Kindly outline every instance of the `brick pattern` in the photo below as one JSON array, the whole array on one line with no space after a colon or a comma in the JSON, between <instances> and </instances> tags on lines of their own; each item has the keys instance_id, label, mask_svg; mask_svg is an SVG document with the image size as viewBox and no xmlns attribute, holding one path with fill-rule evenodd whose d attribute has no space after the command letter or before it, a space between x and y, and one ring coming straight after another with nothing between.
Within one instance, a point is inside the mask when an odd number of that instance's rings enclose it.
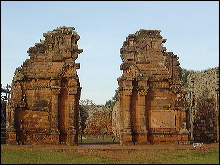
<instances>
[{"instance_id":1,"label":"brick pattern","mask_svg":"<svg viewBox=\"0 0 220 165\"><path fill-rule=\"evenodd\" d=\"M25 144L60 144L75 145L79 142L77 141L78 131L78 120L79 112L78 108L81 89L76 69L79 69L79 64L74 62L82 51L82 49L78 49L77 42L80 38L73 27L67 27L63 26L43 34L46 40L40 40L40 43L36 43L34 47L29 48L28 53L31 59L26 59L22 66L17 68L12 82L11 97L7 106L7 144L16 144L20 143Z\"/></svg>"},{"instance_id":2,"label":"brick pattern","mask_svg":"<svg viewBox=\"0 0 220 165\"><path fill-rule=\"evenodd\" d=\"M166 52L166 48L161 44L167 42L160 34L160 30L145 30L141 29L134 34L130 34L124 42L122 47L120 50L122 62L120 68L123 72L122 76L118 78L119 90L119 109L121 125L120 126L120 143L123 145L144 144L164 143L188 143L188 131L186 128L186 114L183 106L185 101L181 89L180 75L181 67L179 66L178 57L171 52Z\"/></svg>"}]
</instances>

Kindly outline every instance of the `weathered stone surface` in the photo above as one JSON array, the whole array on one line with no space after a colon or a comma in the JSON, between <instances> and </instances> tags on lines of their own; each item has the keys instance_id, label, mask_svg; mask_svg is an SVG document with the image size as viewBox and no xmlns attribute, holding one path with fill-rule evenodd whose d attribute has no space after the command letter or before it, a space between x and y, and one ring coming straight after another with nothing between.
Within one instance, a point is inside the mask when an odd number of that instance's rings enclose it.
<instances>
[{"instance_id":1,"label":"weathered stone surface","mask_svg":"<svg viewBox=\"0 0 220 165\"><path fill-rule=\"evenodd\" d=\"M82 52L82 49L78 49L77 42L80 38L78 34L75 32L73 27L67 27L63 26L51 31L44 33L45 40L42 39L40 43L36 43L34 47L30 47L28 51L30 58L25 61L22 66L17 68L12 82L11 97L7 106L7 144L16 144L21 141L24 144L58 144L63 143L69 145L77 145L79 109L78 108L81 89L76 69L79 69L79 64L74 62L78 58L78 54Z\"/></svg>"},{"instance_id":2,"label":"weathered stone surface","mask_svg":"<svg viewBox=\"0 0 220 165\"><path fill-rule=\"evenodd\" d=\"M184 143L188 142L188 131L186 128L186 115L184 107L183 109L184 99L181 89L180 74L181 68L180 68L177 55L174 55L173 52L165 52L166 48L161 45L166 41L160 34L160 31L156 30L144 30L142 29L134 34L130 34L126 39L120 51L122 60L123 62L120 67L123 72L122 76L118 78L119 90L119 99L120 119L121 123L120 128L120 143L123 145L158 143L177 143L175 142Z\"/></svg>"},{"instance_id":3,"label":"weathered stone surface","mask_svg":"<svg viewBox=\"0 0 220 165\"><path fill-rule=\"evenodd\" d=\"M120 135L120 116L119 101L116 101L116 102L113 108L112 113L112 131L114 135L114 136L119 137Z\"/></svg>"}]
</instances>

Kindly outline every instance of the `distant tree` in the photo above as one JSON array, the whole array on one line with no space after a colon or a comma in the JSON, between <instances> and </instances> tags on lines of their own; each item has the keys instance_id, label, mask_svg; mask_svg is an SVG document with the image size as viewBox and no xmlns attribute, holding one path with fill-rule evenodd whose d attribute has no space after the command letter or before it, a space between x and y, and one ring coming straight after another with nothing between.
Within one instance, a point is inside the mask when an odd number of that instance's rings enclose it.
<instances>
[{"instance_id":1,"label":"distant tree","mask_svg":"<svg viewBox=\"0 0 220 165\"><path fill-rule=\"evenodd\" d=\"M217 131L217 118L215 110L216 104L216 102L214 98L212 97L207 97L209 92L207 88L205 89L204 90L202 96L200 96L197 100L196 112L194 122L194 128L195 140L199 141L208 142L214 142L216 139L217 141L216 136L208 136L211 134L217 134L216 129Z\"/></svg>"},{"instance_id":2,"label":"distant tree","mask_svg":"<svg viewBox=\"0 0 220 165\"><path fill-rule=\"evenodd\" d=\"M84 134L84 130L86 127L86 122L89 116L89 115L88 111L91 106L95 106L95 102L94 104L93 101L88 99L84 100L80 100L79 103L80 107L79 105L79 119L80 129L80 133L81 135Z\"/></svg>"},{"instance_id":3,"label":"distant tree","mask_svg":"<svg viewBox=\"0 0 220 165\"><path fill-rule=\"evenodd\" d=\"M199 72L194 70L188 70L183 68L182 67L181 72L180 78L183 84L183 86L186 86L187 88L188 84L187 79L188 75Z\"/></svg>"},{"instance_id":4,"label":"distant tree","mask_svg":"<svg viewBox=\"0 0 220 165\"><path fill-rule=\"evenodd\" d=\"M118 102L118 90L119 89L115 90L115 94L112 99L112 100L116 102L117 100Z\"/></svg>"},{"instance_id":5,"label":"distant tree","mask_svg":"<svg viewBox=\"0 0 220 165\"><path fill-rule=\"evenodd\" d=\"M92 135L94 136L99 135L112 134L112 124L111 113L110 115L109 111L98 111L92 114L92 115L86 123L86 127L84 131L85 134L88 135Z\"/></svg>"},{"instance_id":6,"label":"distant tree","mask_svg":"<svg viewBox=\"0 0 220 165\"><path fill-rule=\"evenodd\" d=\"M81 105L94 105L96 104L92 102L94 101L87 99L85 100L80 100L79 103Z\"/></svg>"},{"instance_id":7,"label":"distant tree","mask_svg":"<svg viewBox=\"0 0 220 165\"><path fill-rule=\"evenodd\" d=\"M118 102L118 90L119 89L115 90L115 93L111 100L106 101L105 106L110 107L110 108L112 111L115 104L117 100Z\"/></svg>"}]
</instances>

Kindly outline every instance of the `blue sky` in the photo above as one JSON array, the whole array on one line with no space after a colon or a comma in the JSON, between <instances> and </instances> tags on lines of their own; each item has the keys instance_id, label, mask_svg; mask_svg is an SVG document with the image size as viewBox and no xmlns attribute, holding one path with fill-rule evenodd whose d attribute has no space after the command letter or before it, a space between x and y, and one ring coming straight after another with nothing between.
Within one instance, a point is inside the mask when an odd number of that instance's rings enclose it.
<instances>
[{"instance_id":1,"label":"blue sky","mask_svg":"<svg viewBox=\"0 0 220 165\"><path fill-rule=\"evenodd\" d=\"M115 91L118 87L117 78L121 76L120 65L122 62L120 56L120 49L127 36L141 29L152 30L161 30L161 35L168 40L164 45L167 49L167 51L171 51L179 57L180 66L186 69L199 70L203 70L214 67L219 66L219 1L1 1L1 84L11 84L15 69L20 66L28 57L27 50L41 40L39 39L44 39L43 34L60 26L68 26L75 27L77 32L81 37L78 42L79 48L85 50L79 56L76 62L79 62L81 67L78 72L82 89L81 100L89 99L98 104L103 104L114 96Z\"/></svg>"}]
</instances>

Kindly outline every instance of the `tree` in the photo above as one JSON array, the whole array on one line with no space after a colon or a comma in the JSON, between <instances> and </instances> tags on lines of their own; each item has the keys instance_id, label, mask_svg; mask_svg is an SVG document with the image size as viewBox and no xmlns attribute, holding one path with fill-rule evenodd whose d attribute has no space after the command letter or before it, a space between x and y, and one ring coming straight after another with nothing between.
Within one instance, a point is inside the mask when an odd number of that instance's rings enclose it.
<instances>
[{"instance_id":1,"label":"tree","mask_svg":"<svg viewBox=\"0 0 220 165\"><path fill-rule=\"evenodd\" d=\"M203 95L198 98L197 101L197 105L195 117L194 122L195 140L199 141L212 142L217 141L216 136L210 136L208 135L217 134L217 130L216 113L215 111L216 103L215 99L212 97L207 97L208 95L208 90L206 89L204 89Z\"/></svg>"},{"instance_id":2,"label":"tree","mask_svg":"<svg viewBox=\"0 0 220 165\"><path fill-rule=\"evenodd\" d=\"M80 107L79 105L79 118L80 130L80 134L84 134L84 130L86 127L86 122L89 116L89 112L88 111L92 105L94 108L95 104L92 100L87 99L85 100L80 100L79 103Z\"/></svg>"},{"instance_id":3,"label":"tree","mask_svg":"<svg viewBox=\"0 0 220 165\"><path fill-rule=\"evenodd\" d=\"M81 105L94 105L96 104L92 102L94 101L87 99L85 100L80 100L79 103Z\"/></svg>"},{"instance_id":4,"label":"tree","mask_svg":"<svg viewBox=\"0 0 220 165\"><path fill-rule=\"evenodd\" d=\"M187 79L188 75L200 72L198 71L192 70L188 70L183 68L181 70L180 78L184 87L187 87L188 86L188 82Z\"/></svg>"},{"instance_id":5,"label":"tree","mask_svg":"<svg viewBox=\"0 0 220 165\"><path fill-rule=\"evenodd\" d=\"M112 111L115 104L118 100L118 90L119 89L115 90L115 93L111 100L106 101L105 106L107 106L111 108Z\"/></svg>"}]
</instances>

